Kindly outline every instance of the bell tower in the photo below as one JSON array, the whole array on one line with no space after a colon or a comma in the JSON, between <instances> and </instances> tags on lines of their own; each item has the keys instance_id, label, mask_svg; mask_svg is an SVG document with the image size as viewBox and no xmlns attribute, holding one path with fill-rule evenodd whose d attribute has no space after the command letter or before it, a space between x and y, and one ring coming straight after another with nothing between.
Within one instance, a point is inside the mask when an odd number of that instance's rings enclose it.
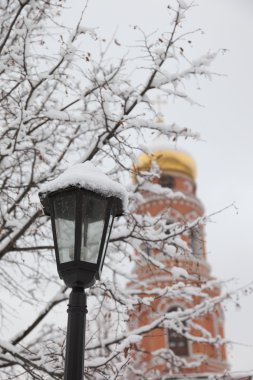
<instances>
[{"instance_id":1,"label":"bell tower","mask_svg":"<svg viewBox=\"0 0 253 380\"><path fill-rule=\"evenodd\" d=\"M140 201L137 207L136 213L142 216L161 217L163 221L165 239L163 248L142 243L139 250L136 250L137 262L133 270L137 281L128 285L144 299L150 292L154 297L151 303L143 302L129 314L129 330L140 329L147 330L137 347L133 362L133 379L179 379L186 376L190 378L206 378L211 374L222 374L228 367L225 346L223 341L224 335L224 324L222 308L216 301L220 294L219 286L212 276L206 255L204 224L200 221L204 214L204 208L196 193L196 165L192 158L185 152L169 149L154 149L152 153L140 155L135 166L136 183L140 177L145 186L139 186ZM151 175L154 167L160 175ZM203 313L203 307L209 303L210 307ZM166 235L170 245L166 247ZM152 329L144 327L154 325ZM161 323L156 324L159 319Z\"/></svg>"}]
</instances>

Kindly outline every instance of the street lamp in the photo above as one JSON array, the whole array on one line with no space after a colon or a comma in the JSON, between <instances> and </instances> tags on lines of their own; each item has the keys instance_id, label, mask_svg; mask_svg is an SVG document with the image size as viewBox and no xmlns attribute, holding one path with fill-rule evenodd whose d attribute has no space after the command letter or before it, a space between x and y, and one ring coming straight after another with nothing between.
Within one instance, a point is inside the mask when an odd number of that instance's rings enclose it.
<instances>
[{"instance_id":1,"label":"street lamp","mask_svg":"<svg viewBox=\"0 0 253 380\"><path fill-rule=\"evenodd\" d=\"M122 215L125 198L125 191L121 185L111 180L102 172L87 161L86 163L76 165L62 174L56 179L43 186L39 195L45 214L51 217L57 267L60 278L64 280L65 284L72 289L69 301L65 367L64 380L83 380L83 370L85 337L86 295L84 289L92 286L101 274L114 217Z\"/></svg>"}]
</instances>

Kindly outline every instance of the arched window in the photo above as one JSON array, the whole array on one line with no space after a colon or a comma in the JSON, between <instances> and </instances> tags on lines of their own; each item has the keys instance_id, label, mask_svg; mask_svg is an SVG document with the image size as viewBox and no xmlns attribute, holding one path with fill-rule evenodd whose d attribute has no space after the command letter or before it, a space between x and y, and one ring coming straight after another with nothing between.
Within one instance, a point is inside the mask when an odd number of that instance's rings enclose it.
<instances>
[{"instance_id":1,"label":"arched window","mask_svg":"<svg viewBox=\"0 0 253 380\"><path fill-rule=\"evenodd\" d=\"M165 233L168 235L172 234L172 231L170 227L169 226L174 224L177 222L173 221L175 220L169 219L167 220L166 221L166 228Z\"/></svg>"},{"instance_id":2,"label":"arched window","mask_svg":"<svg viewBox=\"0 0 253 380\"><path fill-rule=\"evenodd\" d=\"M175 182L173 177L169 175L165 174L161 174L160 179L160 185L163 187L167 187L173 189L174 185L174 181Z\"/></svg>"},{"instance_id":3,"label":"arched window","mask_svg":"<svg viewBox=\"0 0 253 380\"><path fill-rule=\"evenodd\" d=\"M168 329L168 340L169 348L178 356L187 356L189 355L189 351L188 342L186 338L184 336L172 329ZM169 309L169 312L174 312L180 310L180 308L178 307L173 307ZM184 325L186 325L185 322Z\"/></svg>"},{"instance_id":4,"label":"arched window","mask_svg":"<svg viewBox=\"0 0 253 380\"><path fill-rule=\"evenodd\" d=\"M149 244L145 242L142 242L140 246L140 249L144 252L149 256L151 253L151 248Z\"/></svg>"},{"instance_id":5,"label":"arched window","mask_svg":"<svg viewBox=\"0 0 253 380\"><path fill-rule=\"evenodd\" d=\"M195 228L194 228L190 230L191 246L193 255L197 257L200 257L202 254L202 244L201 233L199 229Z\"/></svg>"}]
</instances>

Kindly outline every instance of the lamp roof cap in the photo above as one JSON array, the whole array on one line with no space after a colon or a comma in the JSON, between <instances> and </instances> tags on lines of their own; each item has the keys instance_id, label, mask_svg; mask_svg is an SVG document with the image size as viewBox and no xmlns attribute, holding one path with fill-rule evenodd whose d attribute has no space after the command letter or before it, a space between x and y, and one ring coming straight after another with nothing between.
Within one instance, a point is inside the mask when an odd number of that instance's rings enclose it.
<instances>
[{"instance_id":1,"label":"lamp roof cap","mask_svg":"<svg viewBox=\"0 0 253 380\"><path fill-rule=\"evenodd\" d=\"M40 195L45 196L49 193L65 189L71 187L76 187L81 188L92 191L101 195L105 197L110 197L112 196L118 198L122 201L123 209L124 211L126 209L128 201L128 197L125 188L119 183L111 179L90 161L85 161L87 162L77 164L69 168L55 179L44 184L40 188Z\"/></svg>"}]
</instances>

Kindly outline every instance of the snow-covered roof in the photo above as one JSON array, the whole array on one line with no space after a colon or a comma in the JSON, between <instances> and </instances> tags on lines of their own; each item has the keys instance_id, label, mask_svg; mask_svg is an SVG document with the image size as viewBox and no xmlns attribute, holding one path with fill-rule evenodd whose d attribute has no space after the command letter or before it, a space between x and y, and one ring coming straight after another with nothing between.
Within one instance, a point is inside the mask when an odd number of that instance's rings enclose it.
<instances>
[{"instance_id":1,"label":"snow-covered roof","mask_svg":"<svg viewBox=\"0 0 253 380\"><path fill-rule=\"evenodd\" d=\"M104 173L100 169L93 165L89 160L84 163L80 163L73 166L69 168L55 179L44 184L40 188L40 192L44 195L50 192L58 191L58 190L72 186L76 186L88 190L93 191L106 197L114 196L121 199L123 206L123 210L125 210L127 206L128 198L127 193L125 189L120 183L116 182L111 179Z\"/></svg>"}]
</instances>

